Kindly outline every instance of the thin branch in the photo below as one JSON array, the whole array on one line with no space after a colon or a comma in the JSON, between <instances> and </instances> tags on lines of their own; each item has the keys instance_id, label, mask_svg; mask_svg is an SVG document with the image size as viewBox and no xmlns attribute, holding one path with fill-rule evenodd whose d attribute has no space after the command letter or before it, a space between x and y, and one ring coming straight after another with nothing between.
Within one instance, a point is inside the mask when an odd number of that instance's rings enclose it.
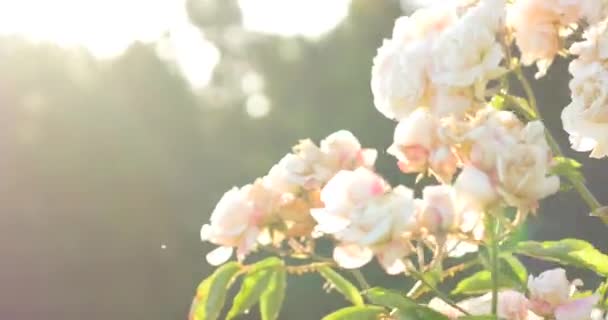
<instances>
[{"instance_id":1,"label":"thin branch","mask_svg":"<svg viewBox=\"0 0 608 320\"><path fill-rule=\"evenodd\" d=\"M422 274L414 268L412 263L408 260L403 261L406 265L408 273L429 289L431 291L439 298L443 300L443 301L457 310L461 312L465 315L471 315L468 311L464 309L453 301L444 293L438 289L432 284L425 279L423 274Z\"/></svg>"}]
</instances>

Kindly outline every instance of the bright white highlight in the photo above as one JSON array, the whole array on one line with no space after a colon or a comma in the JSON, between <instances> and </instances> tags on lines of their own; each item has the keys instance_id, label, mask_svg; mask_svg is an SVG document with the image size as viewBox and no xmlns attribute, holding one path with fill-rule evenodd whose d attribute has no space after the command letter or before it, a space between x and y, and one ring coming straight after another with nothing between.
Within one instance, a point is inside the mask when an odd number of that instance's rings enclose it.
<instances>
[{"instance_id":1,"label":"bright white highlight","mask_svg":"<svg viewBox=\"0 0 608 320\"><path fill-rule=\"evenodd\" d=\"M266 33L279 34L285 36L289 36L300 35L313 38L324 34L337 26L348 14L350 0L239 0L239 4L243 12L243 19L244 25L248 30Z\"/></svg>"}]
</instances>

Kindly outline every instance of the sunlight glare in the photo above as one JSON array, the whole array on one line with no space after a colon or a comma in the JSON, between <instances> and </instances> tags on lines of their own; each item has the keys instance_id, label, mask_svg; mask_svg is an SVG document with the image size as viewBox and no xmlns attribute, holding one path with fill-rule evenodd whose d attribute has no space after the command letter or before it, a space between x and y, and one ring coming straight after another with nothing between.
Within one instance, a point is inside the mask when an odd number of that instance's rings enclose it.
<instances>
[{"instance_id":1,"label":"sunlight glare","mask_svg":"<svg viewBox=\"0 0 608 320\"><path fill-rule=\"evenodd\" d=\"M348 11L351 0L239 0L239 4L243 12L243 22L245 27L252 31L290 36L300 35L313 38L318 37L333 29L348 15Z\"/></svg>"}]
</instances>

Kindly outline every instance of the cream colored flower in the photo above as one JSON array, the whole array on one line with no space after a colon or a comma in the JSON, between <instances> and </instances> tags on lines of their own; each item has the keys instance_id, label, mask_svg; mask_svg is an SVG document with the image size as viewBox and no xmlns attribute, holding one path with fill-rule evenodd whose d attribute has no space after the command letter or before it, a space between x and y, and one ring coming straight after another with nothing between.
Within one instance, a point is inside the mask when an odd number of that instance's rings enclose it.
<instances>
[{"instance_id":1,"label":"cream colored flower","mask_svg":"<svg viewBox=\"0 0 608 320\"><path fill-rule=\"evenodd\" d=\"M423 189L423 205L421 210L419 211L418 220L420 226L432 233L446 233L458 227L460 220L459 214L456 202L456 195L451 186L445 185L438 185L436 186L428 186Z\"/></svg>"},{"instance_id":2,"label":"cream colored flower","mask_svg":"<svg viewBox=\"0 0 608 320\"><path fill-rule=\"evenodd\" d=\"M446 29L439 37L433 46L432 55L433 59L431 73L431 79L436 84L458 87L465 87L479 84L484 87L487 81L495 78L505 71L499 65L504 56L500 43L496 39L496 32L503 18L505 4L503 0L483 0L470 9L454 24Z\"/></svg>"},{"instance_id":3,"label":"cream colored flower","mask_svg":"<svg viewBox=\"0 0 608 320\"><path fill-rule=\"evenodd\" d=\"M265 183L274 189L283 192L297 193L302 188L306 190L313 190L321 188L328 181L340 170L352 170L360 167L373 168L377 153L375 149L363 149L356 137L350 131L342 130L330 135L321 141L320 147L316 146L311 140L303 140L293 148L293 153L288 154L276 165L272 167L268 175L264 177Z\"/></svg>"},{"instance_id":4,"label":"cream colored flower","mask_svg":"<svg viewBox=\"0 0 608 320\"><path fill-rule=\"evenodd\" d=\"M578 65L588 63L597 62L608 59L608 34L607 30L608 26L608 18L591 26L584 31L583 36L584 40L573 44L569 50L571 54L578 56L571 67L575 69L579 67Z\"/></svg>"},{"instance_id":5,"label":"cream colored flower","mask_svg":"<svg viewBox=\"0 0 608 320\"><path fill-rule=\"evenodd\" d=\"M542 139L539 143L535 144L531 143L519 143L508 148L497 160L497 170L498 190L506 203L525 211L530 210L534 211L537 206L537 201L557 192L560 184L558 176L549 176L549 167L551 158L549 149L544 138L544 128L539 121L527 123L527 128L535 127L526 131L538 140L539 132Z\"/></svg>"},{"instance_id":6,"label":"cream colored flower","mask_svg":"<svg viewBox=\"0 0 608 320\"><path fill-rule=\"evenodd\" d=\"M345 268L357 268L367 263L376 255L379 261L388 273L393 274L403 272L405 267L401 260L410 250L403 237L415 224L415 204L412 191L404 187L398 187L390 190L387 184L379 177L367 169L361 168L354 171L341 171L324 187L321 196L326 207L311 210L311 214L318 223L317 230L323 233L332 235L338 242L334 251L334 259L341 266Z\"/></svg>"},{"instance_id":7,"label":"cream colored flower","mask_svg":"<svg viewBox=\"0 0 608 320\"><path fill-rule=\"evenodd\" d=\"M325 157L325 165L330 168L333 175L340 170L353 170L359 167L373 168L375 162L377 157L377 152L373 149L364 149L356 137L351 132L344 130L340 130L330 135L320 142L320 148Z\"/></svg>"},{"instance_id":8,"label":"cream colored flower","mask_svg":"<svg viewBox=\"0 0 608 320\"><path fill-rule=\"evenodd\" d=\"M508 7L507 16L507 25L512 28L517 46L521 52L521 60L523 64L530 65L536 62L539 71L536 76L541 78L545 73L557 54L563 47L561 34L569 25L576 22L582 18L582 14L581 1L559 0L518 0Z\"/></svg>"},{"instance_id":9,"label":"cream colored flower","mask_svg":"<svg viewBox=\"0 0 608 320\"><path fill-rule=\"evenodd\" d=\"M567 320L590 319L593 307L599 299L597 295L576 299L570 298L577 288L575 287L583 284L580 280L568 281L565 270L558 267L558 269L549 270L542 273L537 277L530 276L528 282L528 288L530 292L530 308L539 315L547 317L555 317L556 320Z\"/></svg>"},{"instance_id":10,"label":"cream colored flower","mask_svg":"<svg viewBox=\"0 0 608 320\"><path fill-rule=\"evenodd\" d=\"M528 301L524 295L518 292L509 290L499 292L498 297L498 305L497 314L499 318L507 320L541 320L542 318L528 310ZM461 301L457 305L471 314L476 316L491 315L491 309L492 295L489 293L482 296L472 298ZM429 304L429 307L447 316L451 319L457 319L464 314L457 309L449 305L439 298L433 298Z\"/></svg>"},{"instance_id":11,"label":"cream colored flower","mask_svg":"<svg viewBox=\"0 0 608 320\"><path fill-rule=\"evenodd\" d=\"M429 105L429 101L433 88L429 81L428 70L430 59L430 53L432 42L445 28L453 23L457 17L452 7L434 6L418 10L409 17L402 17L396 20L391 39L384 41L373 61L371 87L374 98L374 104L379 111L388 118L400 120L408 115L418 107Z\"/></svg>"},{"instance_id":12,"label":"cream colored flower","mask_svg":"<svg viewBox=\"0 0 608 320\"><path fill-rule=\"evenodd\" d=\"M572 96L572 101L562 112L561 118L564 128L570 135L570 141L574 150L584 152L591 151L590 157L597 158L601 158L608 155L608 69L598 62L586 63L577 63L573 62L570 68L573 78L570 83L570 87Z\"/></svg>"},{"instance_id":13,"label":"cream colored flower","mask_svg":"<svg viewBox=\"0 0 608 320\"><path fill-rule=\"evenodd\" d=\"M395 130L393 144L388 148L387 152L397 158L399 167L403 172L408 173L417 172L422 173L429 170L438 177L441 181L450 181L457 168L458 163L458 159L449 146L441 141L438 134L440 129L438 119L426 109L418 109L399 123Z\"/></svg>"},{"instance_id":14,"label":"cream colored flower","mask_svg":"<svg viewBox=\"0 0 608 320\"><path fill-rule=\"evenodd\" d=\"M311 214L318 224L317 230L326 234L334 234L343 230L349 226L355 214L355 209L359 209L365 206L373 199L381 196L390 189L389 185L379 176L370 170L363 168L359 168L353 171L344 170L337 173L323 188L321 194L321 200L326 207L311 210Z\"/></svg>"},{"instance_id":15,"label":"cream colored flower","mask_svg":"<svg viewBox=\"0 0 608 320\"><path fill-rule=\"evenodd\" d=\"M237 253L237 258L241 260L256 247L258 238L268 219L280 202L280 195L271 191L263 186L261 180L256 183L239 188L234 188L224 194L212 213L209 224L204 225L201 230L201 239L221 246L207 255L207 261L213 265L222 264L230 258L235 246Z\"/></svg>"}]
</instances>

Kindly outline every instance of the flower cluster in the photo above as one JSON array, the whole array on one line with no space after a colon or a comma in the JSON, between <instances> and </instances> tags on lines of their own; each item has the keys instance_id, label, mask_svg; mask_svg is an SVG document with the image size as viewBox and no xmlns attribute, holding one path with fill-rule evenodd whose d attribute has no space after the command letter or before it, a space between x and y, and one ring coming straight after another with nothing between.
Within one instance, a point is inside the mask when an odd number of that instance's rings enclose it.
<instances>
[{"instance_id":1,"label":"flower cluster","mask_svg":"<svg viewBox=\"0 0 608 320\"><path fill-rule=\"evenodd\" d=\"M593 313L593 308L600 298L597 294L591 295L580 298L574 298L578 286L583 285L579 279L569 282L564 269L554 269L543 272L537 277L530 276L528 283L528 297L521 293L513 290L506 290L499 292L497 314L501 319L512 320L540 320L546 318L560 320L577 320L590 319ZM473 315L485 315L491 313L491 292L482 296L464 300L458 303L459 307ZM451 319L456 319L464 314L437 297L429 301L429 307L443 313Z\"/></svg>"},{"instance_id":2,"label":"flower cluster","mask_svg":"<svg viewBox=\"0 0 608 320\"><path fill-rule=\"evenodd\" d=\"M321 189L338 171L359 168L372 168L376 158L376 150L362 148L358 140L349 131L339 131L332 134L322 141L319 147L309 140L303 140L293 148L293 153L288 154L263 177L258 179L253 183L240 188L234 188L224 194L212 213L210 223L203 226L201 230L201 238L212 243L221 246L207 255L208 262L217 266L229 259L236 247L237 258L241 260L260 244L276 244L286 237L309 236L315 224L310 214L310 209L322 206L319 195Z\"/></svg>"}]
</instances>

